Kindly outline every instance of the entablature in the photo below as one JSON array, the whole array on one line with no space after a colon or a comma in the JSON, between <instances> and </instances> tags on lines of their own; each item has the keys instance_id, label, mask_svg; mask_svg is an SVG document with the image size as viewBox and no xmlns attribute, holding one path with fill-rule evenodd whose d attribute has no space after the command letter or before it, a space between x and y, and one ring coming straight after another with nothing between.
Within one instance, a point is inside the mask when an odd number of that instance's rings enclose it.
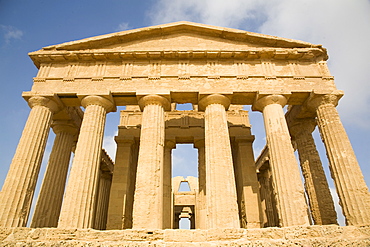
<instances>
[{"instance_id":1,"label":"entablature","mask_svg":"<svg viewBox=\"0 0 370 247\"><path fill-rule=\"evenodd\" d=\"M299 80L303 80L306 78L316 78L333 79L328 69L325 61L318 62L306 60L299 61L287 59L283 60L269 59L255 59L251 60L241 59L223 59L219 58L198 60L190 60L185 58L174 60L158 60L154 59L144 60L137 60L117 61L113 60L105 61L67 62L54 62L41 64L37 77L34 78L34 82L40 82L60 80L67 83L84 80L89 80L93 83L98 83L102 81L111 79L125 81L144 78L155 82L162 79L171 78L185 81L195 78L206 78L210 79L231 78L235 78L241 80L252 78L263 78L271 80L278 78L293 78Z\"/></svg>"},{"instance_id":2,"label":"entablature","mask_svg":"<svg viewBox=\"0 0 370 247\"><path fill-rule=\"evenodd\" d=\"M116 106L133 105L137 105L139 98L145 95L154 94L162 95L170 98L172 103L190 103L197 105L200 98L207 95L215 93L230 95L231 103L238 105L252 105L259 94L285 94L289 95L288 104L293 105L301 105L309 97L311 93L319 93L323 90L328 93L337 91L333 80L321 77L304 78L304 80L291 77L278 77L275 79L267 79L264 77L256 77L245 79L240 79L229 77L222 77L219 79L212 79L199 77L184 81L173 78L165 78L158 80L148 80L148 78L142 78L133 80L107 79L98 82L94 82L90 79L81 79L68 82L61 80L50 80L35 82L30 92L25 92L24 96L26 99L34 95L42 96L47 95L52 95L56 97L67 106L81 106L80 100L83 96L92 95L110 95L114 101Z\"/></svg>"}]
</instances>

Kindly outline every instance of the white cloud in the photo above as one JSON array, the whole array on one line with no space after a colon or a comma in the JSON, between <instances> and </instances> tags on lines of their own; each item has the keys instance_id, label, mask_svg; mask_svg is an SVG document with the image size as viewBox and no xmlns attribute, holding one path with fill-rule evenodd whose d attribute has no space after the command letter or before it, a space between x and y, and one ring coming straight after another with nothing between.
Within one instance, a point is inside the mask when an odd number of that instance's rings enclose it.
<instances>
[{"instance_id":1,"label":"white cloud","mask_svg":"<svg viewBox=\"0 0 370 247\"><path fill-rule=\"evenodd\" d=\"M129 29L130 28L129 23L125 22L123 22L119 24L117 29L115 30L120 31L124 31Z\"/></svg>"},{"instance_id":2,"label":"white cloud","mask_svg":"<svg viewBox=\"0 0 370 247\"><path fill-rule=\"evenodd\" d=\"M23 32L20 30L12 26L6 25L0 25L0 29L3 30L4 34L4 37L5 41L7 44L11 42L11 40L17 39L21 39L23 35Z\"/></svg>"},{"instance_id":3,"label":"white cloud","mask_svg":"<svg viewBox=\"0 0 370 247\"><path fill-rule=\"evenodd\" d=\"M258 11L261 5L260 1L250 0L231 0L227 1L221 0L205 0L201 1L197 0L159 0L151 12L150 17L154 25L157 24L185 20L229 27L239 27L243 22L248 21L252 26L256 19L258 20L264 17Z\"/></svg>"}]
</instances>

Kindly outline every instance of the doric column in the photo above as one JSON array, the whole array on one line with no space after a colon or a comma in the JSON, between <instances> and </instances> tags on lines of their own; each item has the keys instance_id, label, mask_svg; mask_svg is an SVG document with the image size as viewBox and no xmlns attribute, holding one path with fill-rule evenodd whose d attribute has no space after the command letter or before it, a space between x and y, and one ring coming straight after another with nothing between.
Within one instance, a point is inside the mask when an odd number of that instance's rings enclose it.
<instances>
[{"instance_id":1,"label":"doric column","mask_svg":"<svg viewBox=\"0 0 370 247\"><path fill-rule=\"evenodd\" d=\"M253 138L248 139L236 137L235 142L236 154L237 160L233 160L236 165L236 169L240 176L239 176L241 181L239 181L241 189L241 204L240 206L242 212L243 210L246 218L246 228L261 228L261 220L262 214L261 209L259 189L259 185L257 177L256 168L253 155L253 148L252 146Z\"/></svg>"},{"instance_id":2,"label":"doric column","mask_svg":"<svg viewBox=\"0 0 370 247\"><path fill-rule=\"evenodd\" d=\"M108 99L98 96L87 96L82 99L81 103L85 110L71 170L58 224L58 228L79 228L77 229L92 228L94 225L94 206L97 190L98 175L101 159L101 154L106 116L106 113L114 109L113 103Z\"/></svg>"},{"instance_id":3,"label":"doric column","mask_svg":"<svg viewBox=\"0 0 370 247\"><path fill-rule=\"evenodd\" d=\"M161 184L163 184L162 188L163 200L162 211L163 209L163 229L171 229L172 221L173 210L172 195L172 149L176 148L176 144L175 140L166 140L165 142L164 153L164 163L162 176L162 180Z\"/></svg>"},{"instance_id":4,"label":"doric column","mask_svg":"<svg viewBox=\"0 0 370 247\"><path fill-rule=\"evenodd\" d=\"M285 97L281 95L269 95L261 98L255 102L254 109L261 111L263 114L265 127L267 144L269 149L271 169L277 195L277 201L280 221L280 225L283 226L305 225L309 224L306 201L305 202L304 192L297 161L295 157L287 125L282 107L286 104L287 101Z\"/></svg>"},{"instance_id":5,"label":"doric column","mask_svg":"<svg viewBox=\"0 0 370 247\"><path fill-rule=\"evenodd\" d=\"M96 211L95 216L94 229L105 230L106 228L108 204L110 195L110 193L109 195L111 185L112 177L112 175L108 172L104 172L100 171L99 174L99 178L98 197L95 199L97 200L96 205Z\"/></svg>"},{"instance_id":6,"label":"doric column","mask_svg":"<svg viewBox=\"0 0 370 247\"><path fill-rule=\"evenodd\" d=\"M276 201L276 193L274 192L272 175L270 170L270 166L268 165L263 168L264 169L260 168L258 176L259 181L260 185L260 191L261 201L262 207L264 211L264 216L265 218L263 227L274 227L279 226L279 222ZM266 159L267 164L270 163Z\"/></svg>"},{"instance_id":7,"label":"doric column","mask_svg":"<svg viewBox=\"0 0 370 247\"><path fill-rule=\"evenodd\" d=\"M56 135L54 140L54 144L50 156L36 205L32 220L31 227L35 228L48 227L57 227L61 207L69 164L72 150L74 143L75 135L79 132L77 128L67 121L59 121L53 123L53 130Z\"/></svg>"},{"instance_id":8,"label":"doric column","mask_svg":"<svg viewBox=\"0 0 370 247\"><path fill-rule=\"evenodd\" d=\"M126 195L125 211L124 215L125 215L125 223L124 227L125 229L130 228L132 228L133 216L133 212L134 196L136 183L137 167L139 151L139 142L135 142L133 146L132 153L132 162L130 168L129 174L130 178L128 182L128 187Z\"/></svg>"},{"instance_id":9,"label":"doric column","mask_svg":"<svg viewBox=\"0 0 370 247\"><path fill-rule=\"evenodd\" d=\"M53 113L59 110L56 103L48 98L36 96L29 99L27 104L32 108L25 126L7 175L0 196L0 227L21 227L26 225L34 192L49 132L50 132L50 126Z\"/></svg>"},{"instance_id":10,"label":"doric column","mask_svg":"<svg viewBox=\"0 0 370 247\"><path fill-rule=\"evenodd\" d=\"M205 144L206 186L207 216L208 228L240 228L239 222L236 189L230 141L227 121L226 110L230 104L230 100L225 96L217 94L213 94L201 99L199 103L200 107L205 110Z\"/></svg>"},{"instance_id":11,"label":"doric column","mask_svg":"<svg viewBox=\"0 0 370 247\"><path fill-rule=\"evenodd\" d=\"M331 174L334 180L337 192L340 200L339 202L342 208L345 217L347 225L370 225L370 195L351 144L335 107L338 99L336 95L313 96L308 103L308 107L315 107L317 116L317 122L321 135L323 141L325 145L330 165Z\"/></svg>"},{"instance_id":12,"label":"doric column","mask_svg":"<svg viewBox=\"0 0 370 247\"><path fill-rule=\"evenodd\" d=\"M161 206L163 205L162 185L161 183L163 174L164 154L164 142L165 134L164 109L170 109L170 102L164 97L157 95L147 95L139 100L139 106L143 109L141 131L139 155L138 160L136 184L134 199L133 214L133 229L163 229L163 210Z\"/></svg>"},{"instance_id":13,"label":"doric column","mask_svg":"<svg viewBox=\"0 0 370 247\"><path fill-rule=\"evenodd\" d=\"M207 229L207 215L206 192L206 178L205 155L205 140L203 139L198 139L200 140L195 140L194 147L198 149L198 188L197 203L195 206L196 210L196 221L195 225L197 229Z\"/></svg>"},{"instance_id":14,"label":"doric column","mask_svg":"<svg viewBox=\"0 0 370 247\"><path fill-rule=\"evenodd\" d=\"M309 201L310 210L315 224L318 225L337 224L337 216L335 210L333 201L326 178L318 152L313 138L311 134L316 125L314 119L304 119L300 120L296 119L289 127L291 133L296 143L302 172L305 182L305 188Z\"/></svg>"},{"instance_id":15,"label":"doric column","mask_svg":"<svg viewBox=\"0 0 370 247\"><path fill-rule=\"evenodd\" d=\"M133 150L133 145L135 142L133 137L128 137L126 138L116 138L117 146L116 159L112 181L111 189L110 193L108 213L107 226L107 230L114 229L124 229L129 227L127 226L131 226L132 218L126 214L126 207L129 202L127 201L128 199L130 181L134 177L129 173L133 169Z\"/></svg>"}]
</instances>

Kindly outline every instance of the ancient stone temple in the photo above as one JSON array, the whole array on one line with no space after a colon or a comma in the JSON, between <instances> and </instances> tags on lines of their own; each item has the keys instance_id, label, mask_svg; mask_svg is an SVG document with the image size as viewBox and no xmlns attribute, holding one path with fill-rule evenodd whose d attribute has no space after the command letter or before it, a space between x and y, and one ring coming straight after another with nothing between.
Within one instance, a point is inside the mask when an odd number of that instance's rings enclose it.
<instances>
[{"instance_id":1,"label":"ancient stone temple","mask_svg":"<svg viewBox=\"0 0 370 247\"><path fill-rule=\"evenodd\" d=\"M85 245L164 246L281 245L370 245L370 195L348 137L340 120L336 107L344 92L337 89L326 64L328 57L326 49L319 45L238 30L185 22L168 24L114 33L46 47L29 54L39 71L29 92L22 93L31 110L0 195L0 241L6 244ZM182 143L193 144L198 153L198 177L172 177L172 150ZM334 181L347 226L338 227L336 213L325 174L312 134L317 125L326 149L331 175ZM117 147L116 160L112 160L102 147L106 115L117 110L117 106L126 106L120 113L120 121L116 138ZM254 138L245 105L251 105L253 110L262 112L266 134L266 145L255 161L253 146ZM50 128L56 134L44 177L39 178L39 172ZM30 225L26 228L37 179L42 179L42 184ZM192 230L178 230L181 217L189 219ZM175 104L192 104L192 110L178 111ZM182 182L188 183L190 188L186 193L177 190Z\"/></svg>"}]
</instances>

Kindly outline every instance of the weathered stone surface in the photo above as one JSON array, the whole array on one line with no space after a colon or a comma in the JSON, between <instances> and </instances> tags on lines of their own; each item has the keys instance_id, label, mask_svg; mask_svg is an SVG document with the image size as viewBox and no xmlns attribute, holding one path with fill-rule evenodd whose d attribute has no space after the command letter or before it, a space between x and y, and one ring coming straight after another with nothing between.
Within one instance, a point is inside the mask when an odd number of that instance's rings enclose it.
<instances>
[{"instance_id":1,"label":"weathered stone surface","mask_svg":"<svg viewBox=\"0 0 370 247\"><path fill-rule=\"evenodd\" d=\"M78 129L70 123L66 121L62 122L53 122L53 129L56 135L45 174L36 206L33 216L31 226L35 228L42 227L57 227L59 216L62 203L67 174L71 155L75 137L78 131Z\"/></svg>"},{"instance_id":2,"label":"weathered stone surface","mask_svg":"<svg viewBox=\"0 0 370 247\"><path fill-rule=\"evenodd\" d=\"M297 163L291 143L288 127L284 115L282 107L286 104L287 100L283 95L269 95L258 99L254 105L255 109L262 111L264 119L266 134L266 139L270 154L272 175L273 176L276 193L280 226L307 225L309 224L308 219L307 207L304 196L303 186L301 181Z\"/></svg>"},{"instance_id":3,"label":"weathered stone surface","mask_svg":"<svg viewBox=\"0 0 370 247\"><path fill-rule=\"evenodd\" d=\"M200 230L133 230L129 229L123 230L117 230L101 231L89 229L84 230L47 228L38 229L26 228L0 228L0 246L91 246L263 246L361 246L365 247L370 245L370 226L363 227L347 226L343 227L332 225L326 226L307 226L275 228L243 229L222 229Z\"/></svg>"},{"instance_id":4,"label":"weathered stone surface","mask_svg":"<svg viewBox=\"0 0 370 247\"><path fill-rule=\"evenodd\" d=\"M164 155L164 143L165 139L164 124L164 110L168 108L169 104L168 100L163 97L156 95L150 95L142 98L140 102L143 109L143 119L141 131L140 149L139 150L137 174L133 211L133 229L163 229L163 194L160 193L163 191L163 177Z\"/></svg>"},{"instance_id":5,"label":"weathered stone surface","mask_svg":"<svg viewBox=\"0 0 370 247\"><path fill-rule=\"evenodd\" d=\"M52 100L45 97L33 97L29 99L29 104L32 109L29 115L26 125L24 129L7 176L0 194L0 227L15 227L26 226L38 175L48 136L53 113L59 111L57 104Z\"/></svg>"},{"instance_id":6,"label":"weathered stone surface","mask_svg":"<svg viewBox=\"0 0 370 247\"><path fill-rule=\"evenodd\" d=\"M207 228L240 228L235 182L233 181L235 178L234 174L232 156L227 123L226 110L230 104L230 100L222 95L214 94L204 98L200 101L200 105L205 111L205 147L206 185L207 221Z\"/></svg>"},{"instance_id":7,"label":"weathered stone surface","mask_svg":"<svg viewBox=\"0 0 370 247\"><path fill-rule=\"evenodd\" d=\"M333 94L329 94L318 97L313 97L309 102L316 111L318 125L322 138L327 150L331 150L327 154L330 165L329 167L337 189L339 198L339 203L342 207L346 220L346 224L351 225L370 225L370 195L359 166L354 152L335 106L338 100L338 95Z\"/></svg>"},{"instance_id":8,"label":"weathered stone surface","mask_svg":"<svg viewBox=\"0 0 370 247\"><path fill-rule=\"evenodd\" d=\"M59 218L58 228L0 228L1 246L23 245L28 246L216 246L320 246L369 245L370 196L349 141L335 108L337 101L343 94L336 87L326 65L327 51L320 45L231 29L186 22L179 22L157 26L120 32L47 47L29 54L39 70L30 92L22 93L32 109L0 196L0 227L20 227L26 224L50 125L54 121L65 120L80 129L74 159ZM72 135L63 140L59 134L49 162L51 172L47 173L35 218L35 227L54 226L58 216L72 141ZM316 225L335 223L333 207L329 194L320 162L307 126L300 125L297 132L292 125L288 126L282 108L289 104L289 109L298 108L297 119L317 119L330 163L330 167L347 223L354 226L309 226L309 216L313 217ZM191 192L178 192L171 184L171 150L179 143L193 144L199 151L199 179L190 176L185 179L191 186ZM127 106L121 115L117 141L116 170L107 154L102 151L106 114L116 110L115 106ZM251 105L263 114L267 145L255 163L252 146L253 139L247 111L243 111L243 105ZM307 208L297 162L291 140L292 135L298 147L311 212ZM166 228L177 228L180 218L191 218L191 227L198 230L160 230ZM192 104L192 110L177 111L176 104ZM55 204L43 199L57 193ZM48 218L53 224L36 222L44 217ZM53 217L47 214L48 206L56 212ZM177 187L183 179L172 178ZM62 145L66 150L57 151ZM91 229L113 229L100 231ZM86 109L83 115L81 105Z\"/></svg>"},{"instance_id":9,"label":"weathered stone surface","mask_svg":"<svg viewBox=\"0 0 370 247\"><path fill-rule=\"evenodd\" d=\"M295 119L290 124L290 130L292 137L296 144L299 155L300 164L304 181L305 189L309 200L309 204L312 217L315 224L320 225L337 224L337 215L335 211L334 204L329 188L321 161L313 138L311 133L315 127L315 119L301 119L299 120Z\"/></svg>"},{"instance_id":10,"label":"weathered stone surface","mask_svg":"<svg viewBox=\"0 0 370 247\"><path fill-rule=\"evenodd\" d=\"M111 111L114 106L110 100L99 96L88 96L82 99L82 105L86 108L77 145L70 176L61 210L58 227L67 228L92 228L94 225L94 215L98 184L98 176L101 159L101 154L106 116L107 112Z\"/></svg>"}]
</instances>

